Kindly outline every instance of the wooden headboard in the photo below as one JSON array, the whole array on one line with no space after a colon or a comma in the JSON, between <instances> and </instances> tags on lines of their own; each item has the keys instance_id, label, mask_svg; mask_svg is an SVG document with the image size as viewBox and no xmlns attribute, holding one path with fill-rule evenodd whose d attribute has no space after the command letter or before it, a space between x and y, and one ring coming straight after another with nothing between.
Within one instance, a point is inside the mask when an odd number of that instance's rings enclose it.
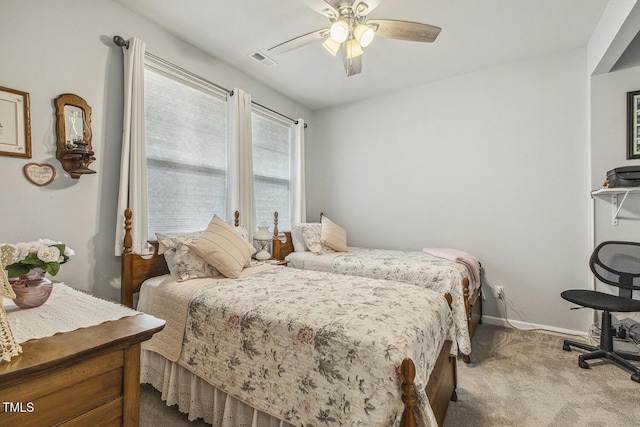
<instances>
[{"instance_id":1,"label":"wooden headboard","mask_svg":"<svg viewBox=\"0 0 640 427\"><path fill-rule=\"evenodd\" d=\"M158 242L154 241L150 241L154 249L153 255L145 257L133 253L132 248L131 225L132 211L127 208L124 213L125 217L125 232L121 265L121 303L129 307L133 307L134 294L139 292L142 284L146 279L157 276L170 273L164 256L158 254Z\"/></svg>"},{"instance_id":2,"label":"wooden headboard","mask_svg":"<svg viewBox=\"0 0 640 427\"><path fill-rule=\"evenodd\" d=\"M278 218L279 214L276 210L274 213L274 224L272 244L272 257L278 260L282 260L294 250L293 244L291 238L291 232L284 232L284 241L280 235L279 237L278 224Z\"/></svg>"},{"instance_id":3,"label":"wooden headboard","mask_svg":"<svg viewBox=\"0 0 640 427\"><path fill-rule=\"evenodd\" d=\"M282 233L285 237L279 236L278 225L278 213L277 210L274 214L274 229L273 233L274 235L272 243L272 257L278 260L284 260L285 257L294 251L291 235L291 231L286 231ZM324 215L321 211L320 216L320 222Z\"/></svg>"},{"instance_id":4,"label":"wooden headboard","mask_svg":"<svg viewBox=\"0 0 640 427\"><path fill-rule=\"evenodd\" d=\"M274 235L272 243L272 258L279 260L284 260L285 257L294 251L293 244L291 238L291 232L283 232L284 238L282 236Z\"/></svg>"},{"instance_id":5,"label":"wooden headboard","mask_svg":"<svg viewBox=\"0 0 640 427\"><path fill-rule=\"evenodd\" d=\"M127 208L124 213L125 217L125 232L123 244L123 252L121 262L121 302L122 304L133 308L134 294L140 292L140 288L143 282L152 277L168 274L169 270L164 255L158 255L158 241L148 241L154 248L153 254L146 256L137 255L132 252L132 238L131 233L132 225L132 210ZM234 225L239 226L239 213L237 210L234 215Z\"/></svg>"}]
</instances>

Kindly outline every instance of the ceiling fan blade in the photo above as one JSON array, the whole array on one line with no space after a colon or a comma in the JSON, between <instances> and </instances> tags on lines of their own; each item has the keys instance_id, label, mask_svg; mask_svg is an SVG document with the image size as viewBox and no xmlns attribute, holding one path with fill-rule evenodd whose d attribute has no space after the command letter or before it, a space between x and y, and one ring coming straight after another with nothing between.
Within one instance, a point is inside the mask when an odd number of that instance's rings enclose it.
<instances>
[{"instance_id":1,"label":"ceiling fan blade","mask_svg":"<svg viewBox=\"0 0 640 427\"><path fill-rule=\"evenodd\" d=\"M437 37L441 30L441 28L425 24L406 21L382 19L377 20L369 20L365 23L377 27L376 36L408 41L425 42L433 42Z\"/></svg>"},{"instance_id":2,"label":"ceiling fan blade","mask_svg":"<svg viewBox=\"0 0 640 427\"><path fill-rule=\"evenodd\" d=\"M331 4L327 1L323 0L304 0L304 3L311 9L330 18L337 18L339 15L339 11Z\"/></svg>"},{"instance_id":3,"label":"ceiling fan blade","mask_svg":"<svg viewBox=\"0 0 640 427\"><path fill-rule=\"evenodd\" d=\"M329 34L329 29L324 28L295 38L287 41L275 46L268 49L268 52L277 55L284 53L289 51L326 38Z\"/></svg>"},{"instance_id":4,"label":"ceiling fan blade","mask_svg":"<svg viewBox=\"0 0 640 427\"><path fill-rule=\"evenodd\" d=\"M352 58L347 58L347 51L344 46L341 48L343 57L343 62L345 70L347 77L361 73L362 67L362 55Z\"/></svg>"}]
</instances>

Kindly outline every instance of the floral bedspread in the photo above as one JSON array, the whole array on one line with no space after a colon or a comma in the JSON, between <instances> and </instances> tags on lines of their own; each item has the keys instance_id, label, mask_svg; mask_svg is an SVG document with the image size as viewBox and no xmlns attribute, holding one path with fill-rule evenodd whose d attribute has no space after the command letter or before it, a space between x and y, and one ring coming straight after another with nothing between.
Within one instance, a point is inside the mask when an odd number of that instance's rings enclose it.
<instances>
[{"instance_id":1,"label":"floral bedspread","mask_svg":"<svg viewBox=\"0 0 640 427\"><path fill-rule=\"evenodd\" d=\"M436 422L423 390L453 322L448 305L441 294L407 284L357 277L279 267L241 279L224 279L202 289L191 302L180 363L208 382L254 407L293 424L303 426L399 426L402 410L400 364L405 357L411 357L416 365L416 384L421 391L418 406L422 425L435 426Z\"/></svg>"},{"instance_id":2,"label":"floral bedspread","mask_svg":"<svg viewBox=\"0 0 640 427\"><path fill-rule=\"evenodd\" d=\"M449 337L454 344L451 349L452 354L457 354L458 350L467 355L471 353L471 345L465 305L465 299L461 284L464 277L469 278L469 271L461 264L445 260L434 259L426 256L423 252L411 251L399 251L378 249L352 248L332 261L331 273L398 281L432 289L443 294L449 292L452 297L452 309L455 326L455 336ZM474 291L470 287L470 294Z\"/></svg>"}]
</instances>

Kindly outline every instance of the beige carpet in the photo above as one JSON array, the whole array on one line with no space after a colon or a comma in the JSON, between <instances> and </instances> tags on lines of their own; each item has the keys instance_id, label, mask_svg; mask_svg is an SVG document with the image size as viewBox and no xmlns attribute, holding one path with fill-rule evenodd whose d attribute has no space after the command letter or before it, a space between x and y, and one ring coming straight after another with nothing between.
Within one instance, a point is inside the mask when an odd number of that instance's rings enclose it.
<instances>
[{"instance_id":1,"label":"beige carpet","mask_svg":"<svg viewBox=\"0 0 640 427\"><path fill-rule=\"evenodd\" d=\"M578 351L566 352L562 350L562 337L536 332L524 332L485 325L480 325L473 340L472 364L466 365L460 360L458 364L458 402L451 402L444 427L473 426L509 426L526 427L555 426L604 426L628 427L640 425L640 384L631 381L629 373L607 363L593 362L589 370L580 369L577 364ZM192 423L174 407L166 407L160 399L160 394L148 385L143 385L141 393L141 427L188 426L207 426L201 420Z\"/></svg>"},{"instance_id":2,"label":"beige carpet","mask_svg":"<svg viewBox=\"0 0 640 427\"><path fill-rule=\"evenodd\" d=\"M458 363L458 401L450 404L445 423L445 427L468 426L621 426L640 426L640 384L630 381L630 373L605 362L592 362L589 371L579 368L577 362L579 351L566 352L562 350L563 337L537 332L524 332L485 325L481 325L473 339L472 364Z\"/></svg>"}]
</instances>

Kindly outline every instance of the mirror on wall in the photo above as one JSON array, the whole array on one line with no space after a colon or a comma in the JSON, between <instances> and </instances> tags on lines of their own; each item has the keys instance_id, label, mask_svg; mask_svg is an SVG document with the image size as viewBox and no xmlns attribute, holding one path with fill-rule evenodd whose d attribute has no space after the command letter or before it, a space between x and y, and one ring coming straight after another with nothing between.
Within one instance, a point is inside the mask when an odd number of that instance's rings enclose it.
<instances>
[{"instance_id":1,"label":"mirror on wall","mask_svg":"<svg viewBox=\"0 0 640 427\"><path fill-rule=\"evenodd\" d=\"M64 94L55 99L56 111L56 124L57 146L56 157L61 162L63 169L69 173L72 178L76 179L85 174L92 174L97 173L89 168L90 163L95 160L91 139L91 109L84 99L74 94Z\"/></svg>"}]
</instances>

